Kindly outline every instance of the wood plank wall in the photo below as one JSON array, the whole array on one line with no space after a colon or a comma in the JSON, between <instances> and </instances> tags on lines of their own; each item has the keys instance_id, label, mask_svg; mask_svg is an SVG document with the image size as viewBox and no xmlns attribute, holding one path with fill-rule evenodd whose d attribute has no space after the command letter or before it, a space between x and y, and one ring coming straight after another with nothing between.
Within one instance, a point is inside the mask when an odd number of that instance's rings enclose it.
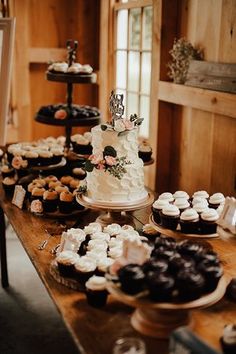
<instances>
[{"instance_id":1,"label":"wood plank wall","mask_svg":"<svg viewBox=\"0 0 236 354\"><path fill-rule=\"evenodd\" d=\"M220 191L228 195L235 195L236 163L236 119L187 107L177 106L169 103L159 102L159 124L158 135L159 155L158 159L160 174L157 167L157 192L168 190L184 189L190 193L200 189L206 189L211 193ZM164 8L163 10L162 45L163 50L162 61L166 63L166 52L171 48L170 41L165 34L169 31L169 37L173 34L176 38L185 37L194 45L199 45L203 47L205 60L229 63L236 62L236 0L180 0L178 4L178 9L172 10L172 16L176 13L178 14L177 27L173 28L169 21L170 14L167 10L167 5L175 4L175 1L163 1ZM166 69L164 67L160 75L161 79L165 80ZM236 106L236 95L235 97L235 108Z\"/></svg>"},{"instance_id":2,"label":"wood plank wall","mask_svg":"<svg viewBox=\"0 0 236 354\"><path fill-rule=\"evenodd\" d=\"M12 103L14 112L17 117L17 134L12 139L24 140L32 140L51 135L56 136L64 133L64 129L60 127L53 127L35 122L33 118L40 106L49 104L64 103L66 99L66 85L60 83L46 82L45 75L48 60L61 60L66 59L66 52L65 48L67 39L76 39L79 43L79 48L77 52L77 60L83 64L89 63L96 71L99 67L99 14L100 0L46 0L42 1L32 0L10 0L10 10L11 16L16 16L16 38L15 61L13 80L13 90L14 94ZM79 104L87 104L93 106L98 106L98 85L75 85L74 90L74 98L73 102ZM83 130L80 128L75 128L74 131ZM7 139L12 141L11 134ZM88 130L88 127L83 129Z\"/></svg>"}]
</instances>

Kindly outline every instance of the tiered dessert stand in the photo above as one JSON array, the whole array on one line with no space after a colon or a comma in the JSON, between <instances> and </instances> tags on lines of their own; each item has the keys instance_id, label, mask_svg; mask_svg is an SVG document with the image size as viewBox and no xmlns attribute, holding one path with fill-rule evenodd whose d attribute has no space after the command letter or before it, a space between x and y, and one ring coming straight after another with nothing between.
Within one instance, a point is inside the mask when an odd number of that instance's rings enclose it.
<instances>
[{"instance_id":1,"label":"tiered dessert stand","mask_svg":"<svg viewBox=\"0 0 236 354\"><path fill-rule=\"evenodd\" d=\"M35 117L36 121L44 124L60 126L65 126L66 146L69 150L71 143L71 137L72 127L79 126L93 126L99 123L100 119L100 115L82 118L76 118L72 117L71 113L72 107L73 84L95 84L97 79L96 73L86 74L62 73L57 72L53 72L47 71L46 76L47 80L51 81L64 83L67 84L67 98L66 107L69 113L67 118L61 120L59 119L53 119L50 117L37 113ZM70 67L73 63L76 56L76 52L78 45L78 41L67 40L68 58L68 66Z\"/></svg>"}]
</instances>

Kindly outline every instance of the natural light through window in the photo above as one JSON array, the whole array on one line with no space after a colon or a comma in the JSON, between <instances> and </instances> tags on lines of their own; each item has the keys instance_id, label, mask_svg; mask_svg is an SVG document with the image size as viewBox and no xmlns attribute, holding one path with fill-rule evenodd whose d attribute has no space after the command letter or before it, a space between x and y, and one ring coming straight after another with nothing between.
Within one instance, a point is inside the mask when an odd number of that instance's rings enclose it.
<instances>
[{"instance_id":1,"label":"natural light through window","mask_svg":"<svg viewBox=\"0 0 236 354\"><path fill-rule=\"evenodd\" d=\"M149 136L150 96L151 71L152 25L152 6L124 8L123 10L121 5L116 11L116 43L115 48L116 70L116 92L124 95L124 99L127 115L135 113L144 118L144 122L140 128L140 135L146 138L150 137ZM121 0L121 3L127 4L128 1Z\"/></svg>"}]
</instances>

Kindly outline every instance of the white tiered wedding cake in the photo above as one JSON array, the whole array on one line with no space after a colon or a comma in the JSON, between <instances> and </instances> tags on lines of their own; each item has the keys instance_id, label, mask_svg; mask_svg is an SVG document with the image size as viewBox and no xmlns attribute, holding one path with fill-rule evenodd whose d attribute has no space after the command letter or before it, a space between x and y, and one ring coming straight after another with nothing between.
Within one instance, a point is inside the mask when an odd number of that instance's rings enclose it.
<instances>
[{"instance_id":1,"label":"white tiered wedding cake","mask_svg":"<svg viewBox=\"0 0 236 354\"><path fill-rule=\"evenodd\" d=\"M91 131L92 135L92 139L93 153L86 162L87 178L87 197L97 202L105 204L117 204L138 203L143 201L147 198L148 194L144 186L144 179L143 162L138 156L138 127L141 123L143 119L138 118L136 115L131 115L130 118L122 118L124 107L122 103L123 99L123 95L116 95L112 93L110 101L110 107L112 114L112 122L107 124L95 126Z\"/></svg>"}]
</instances>

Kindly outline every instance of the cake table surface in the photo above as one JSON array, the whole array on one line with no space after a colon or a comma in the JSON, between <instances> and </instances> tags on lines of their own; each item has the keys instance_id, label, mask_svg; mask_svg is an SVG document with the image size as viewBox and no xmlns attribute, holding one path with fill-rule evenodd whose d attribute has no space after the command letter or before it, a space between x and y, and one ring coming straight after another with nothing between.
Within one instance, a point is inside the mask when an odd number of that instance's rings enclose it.
<instances>
[{"instance_id":1,"label":"cake table surface","mask_svg":"<svg viewBox=\"0 0 236 354\"><path fill-rule=\"evenodd\" d=\"M50 295L81 353L94 354L111 353L114 343L118 337L129 336L141 337L145 341L148 354L156 354L157 350L163 354L168 354L168 345L167 341L160 340L142 335L135 331L129 321L134 308L118 301L110 294L107 305L101 309L96 309L89 306L86 301L85 294L68 288L56 281L50 274L50 264L54 257L49 251L60 242L60 235L50 237L48 244L43 251L38 250L38 246L46 237L45 228L50 232L58 226L58 222L42 218L38 218L26 210L20 210L5 198L2 188L0 186L0 238L2 282L6 287L7 283L7 276L5 266L5 255L4 214L7 216L30 259L37 271L45 287ZM236 304L224 298L216 304L206 309L198 309L192 313L195 324L194 332L221 353L219 340L225 324L234 322L236 317ZM218 238L207 240L222 259L226 280L228 281L235 276L236 262L236 238L225 240ZM68 228L74 226L76 221L80 228L95 220L100 211L91 210L75 219L63 219ZM151 208L147 207L133 212L132 217L137 229L141 229L142 225L148 222ZM91 340L95 335L97 340Z\"/></svg>"}]
</instances>

